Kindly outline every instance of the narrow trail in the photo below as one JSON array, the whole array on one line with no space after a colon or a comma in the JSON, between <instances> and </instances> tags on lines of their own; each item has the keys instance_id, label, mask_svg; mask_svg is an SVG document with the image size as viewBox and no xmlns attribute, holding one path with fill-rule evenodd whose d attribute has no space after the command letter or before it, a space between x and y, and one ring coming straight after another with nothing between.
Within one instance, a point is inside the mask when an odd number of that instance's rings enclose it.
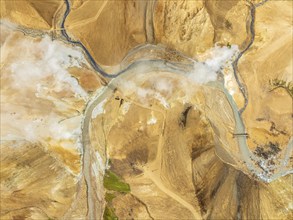
<instances>
[{"instance_id":1,"label":"narrow trail","mask_svg":"<svg viewBox=\"0 0 293 220\"><path fill-rule=\"evenodd\" d=\"M66 39L66 41L72 44L79 46L83 51L88 59L89 62L93 69L98 72L98 73L104 77L112 79L126 72L134 63L131 64L126 68L116 73L108 73L98 64L84 45L79 41L72 40L67 33L65 26L66 18L67 18L69 14L71 9L70 6L70 0L64 0L66 7L66 9L64 13L63 19L61 22L60 28L62 36ZM152 40L153 36L153 34L152 27L153 29L152 23L150 26L149 24L150 22L145 23L147 30L147 39L148 37L150 41L154 41ZM153 4L149 3L147 8L149 8L146 13L148 16L152 16L152 10ZM152 17L150 20L150 18L146 20L148 20L152 22ZM106 4L104 4L105 8Z\"/></svg>"},{"instance_id":2,"label":"narrow trail","mask_svg":"<svg viewBox=\"0 0 293 220\"><path fill-rule=\"evenodd\" d=\"M73 28L85 25L91 22L93 22L97 20L101 14L108 2L108 0L104 0L103 4L102 5L95 16L93 17L87 18L89 19L80 20L75 23L74 23L67 27L68 30L73 29Z\"/></svg>"},{"instance_id":3,"label":"narrow trail","mask_svg":"<svg viewBox=\"0 0 293 220\"><path fill-rule=\"evenodd\" d=\"M70 12L70 4L69 0L64 0L66 5L66 9L62 20L60 29L63 36L66 40L68 42L72 44L77 45L83 50L89 61L93 69L103 76L107 78L114 78L126 71L126 70L119 72L115 74L110 74L103 70L103 68L99 65L96 62L84 45L81 42L72 40L67 33L66 29L65 28L65 23L66 19Z\"/></svg>"},{"instance_id":4,"label":"narrow trail","mask_svg":"<svg viewBox=\"0 0 293 220\"><path fill-rule=\"evenodd\" d=\"M193 206L178 195L173 192L166 187L162 182L159 176L155 174L156 173L148 170L149 169L144 169L144 177L148 178L149 179L163 192L167 195L169 196L180 204L191 212L194 217L194 219L200 219L202 218L201 215Z\"/></svg>"},{"instance_id":5,"label":"narrow trail","mask_svg":"<svg viewBox=\"0 0 293 220\"><path fill-rule=\"evenodd\" d=\"M166 113L162 112L160 112L163 116L162 132L159 138L159 141L157 147L157 154L154 163L150 164L142 169L144 170L143 175L144 177L150 179L159 189L160 190L180 204L191 212L194 217L194 219L202 219L202 217L199 211L194 208L194 206L185 200L179 195L175 193L166 187L163 183L161 178L160 177L160 169L162 165L163 158L162 151L164 138L164 134L166 123Z\"/></svg>"},{"instance_id":6,"label":"narrow trail","mask_svg":"<svg viewBox=\"0 0 293 220\"><path fill-rule=\"evenodd\" d=\"M87 186L88 203L89 215L88 214L89 219L96 219L103 211L101 206L98 201L97 194L97 188L96 181L92 175L91 159L92 149L89 133L91 115L94 108L97 105L107 97L111 95L115 89L108 85L103 93L91 99L87 104L82 129L82 137L84 153L83 163L84 161L84 173ZM142 64L156 65L157 62L163 62L165 66L156 69L165 68L174 73L178 69L178 65L173 65L172 62L153 60L139 60L132 63L124 69L114 74L107 73L101 66L99 66L86 48L81 42L72 40L68 35L64 26L67 17L70 12L70 4L69 0L64 0L66 4L66 8L60 29L63 36L69 43L79 46L84 52L89 62L93 69L106 78L114 79L117 77ZM264 4L265 1L256 5L250 4L250 17L247 22L250 38L249 42L245 49L241 51L233 63L232 62L234 76L241 92L245 100L244 106L239 110L233 100L229 100L230 104L235 112L235 119L237 126L236 130L240 133L245 133L245 128L241 116L243 112L248 104L248 95L246 87L240 80L238 68L238 63L243 54L249 50L254 41L255 35L255 19L256 7ZM161 182L159 175L146 170L144 175L151 179L157 186L161 190L189 210L196 219L201 219L201 216L195 208L181 197L170 190ZM248 170L254 173L258 174L262 171L258 170L253 163L251 156L255 156L249 151L245 138L238 138L240 150L241 150L244 159L247 163ZM154 33L152 25L152 20L153 6L154 2L149 2L145 14L150 20L146 19L145 28L148 42L153 42L154 38ZM105 2L96 16L99 16L106 4ZM284 170L283 173L279 173L274 176L275 179L286 172ZM258 176L263 180L268 180L266 176ZM228 100L230 95L226 94Z\"/></svg>"},{"instance_id":7,"label":"narrow trail","mask_svg":"<svg viewBox=\"0 0 293 220\"><path fill-rule=\"evenodd\" d=\"M113 93L113 87L112 89L108 86L104 92L100 95L95 97L88 102L84 115L83 125L82 125L83 157L83 170L87 186L88 218L91 219L96 219L100 218L103 212L103 208L101 204L99 204L99 199L97 196L97 188L95 176L92 175L92 158L93 150L91 145L89 132L92 111L98 104ZM238 56L232 64L234 75L240 90L245 100L244 106L239 110L236 105L231 107L235 110L235 120L239 127L238 129L240 133L245 132L245 128L241 118L241 115L245 110L248 104L248 93L244 84L240 80L238 68L238 63L240 59L250 48L254 42L255 36L255 20L256 8L268 1L266 0L255 5L251 4L250 13L250 19L247 21L249 25L250 40L246 48L240 52ZM107 78L113 79L128 71L135 66L137 66L144 63L146 61L140 61L133 63L126 68L114 74L108 73L100 66L96 62L84 45L81 42L73 40L69 37L65 28L65 21L70 12L70 0L64 0L66 8L59 28L54 27L54 32L60 30L66 41L81 48L85 54L94 70L103 76ZM198 212L193 206L178 195L169 190L162 182L158 174L154 173L147 169L144 174L155 183L158 188L171 197L190 211L196 219L202 219ZM150 19L145 21L148 42L153 42L155 37L152 25L153 1L150 1L146 10L146 16ZM255 173L258 173L262 171L255 171L254 164L251 163L251 156L247 146L246 139L241 137L239 139L239 145L243 150L242 154L246 158L251 170ZM288 162L288 158L293 148L293 140L292 138L287 147L286 161ZM104 2L94 19L98 18L106 6L107 2ZM285 171L281 171L284 173L277 174L272 178L277 178L282 175L285 175ZM85 22L91 22L93 18L85 20ZM165 61L165 66L170 65L170 62ZM151 62L156 62L156 60L148 60ZM76 23L71 28L78 26ZM54 20L54 26L58 22ZM230 99L230 103L234 103L234 101ZM225 96L229 98L228 92ZM58 7L58 12L56 15L60 12ZM29 32L25 34L31 34Z\"/></svg>"}]
</instances>

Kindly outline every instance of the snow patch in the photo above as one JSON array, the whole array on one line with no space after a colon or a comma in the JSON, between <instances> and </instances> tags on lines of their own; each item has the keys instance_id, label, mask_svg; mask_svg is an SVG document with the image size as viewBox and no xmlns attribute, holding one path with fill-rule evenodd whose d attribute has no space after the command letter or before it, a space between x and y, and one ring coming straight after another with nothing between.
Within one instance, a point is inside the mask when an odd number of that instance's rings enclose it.
<instances>
[{"instance_id":1,"label":"snow patch","mask_svg":"<svg viewBox=\"0 0 293 220\"><path fill-rule=\"evenodd\" d=\"M95 154L95 160L93 164L92 165L93 171L95 176L99 176L100 172L101 172L103 176L105 173L105 163L104 165L103 160L98 151L96 151Z\"/></svg>"},{"instance_id":2,"label":"snow patch","mask_svg":"<svg viewBox=\"0 0 293 220\"><path fill-rule=\"evenodd\" d=\"M107 101L107 99L105 99L97 105L94 109L92 113L92 119L96 118L98 115L106 113L105 112L104 106Z\"/></svg>"},{"instance_id":3,"label":"snow patch","mask_svg":"<svg viewBox=\"0 0 293 220\"><path fill-rule=\"evenodd\" d=\"M235 94L236 90L235 85L233 81L234 79L234 75L233 77L232 73L227 73L229 74L224 74L224 83L225 89L226 87L228 91L231 96L233 96Z\"/></svg>"},{"instance_id":4,"label":"snow patch","mask_svg":"<svg viewBox=\"0 0 293 220\"><path fill-rule=\"evenodd\" d=\"M121 109L122 114L124 115L128 112L131 105L131 103L129 102L124 102Z\"/></svg>"},{"instance_id":5,"label":"snow patch","mask_svg":"<svg viewBox=\"0 0 293 220\"><path fill-rule=\"evenodd\" d=\"M147 121L147 123L148 125L152 125L156 123L157 122L157 118L153 116Z\"/></svg>"}]
</instances>

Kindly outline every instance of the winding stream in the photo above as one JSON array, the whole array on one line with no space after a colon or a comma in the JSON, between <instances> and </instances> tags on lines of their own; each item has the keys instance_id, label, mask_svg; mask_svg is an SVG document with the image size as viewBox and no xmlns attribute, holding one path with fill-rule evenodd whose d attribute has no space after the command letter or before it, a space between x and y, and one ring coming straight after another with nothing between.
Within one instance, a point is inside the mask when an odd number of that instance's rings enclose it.
<instances>
[{"instance_id":1,"label":"winding stream","mask_svg":"<svg viewBox=\"0 0 293 220\"><path fill-rule=\"evenodd\" d=\"M82 128L82 138L84 154L83 157L83 170L87 186L88 204L88 215L89 219L97 219L98 214L102 210L97 201L95 187L96 189L94 177L92 174L91 154L94 154L89 135L91 116L95 107L106 98L112 95L116 87L116 78L119 79L121 75L125 76L129 74L134 74L134 70L141 65L148 66L143 72L154 71L168 71L175 74L185 74L187 69L191 66L185 66L185 69L180 69L176 63L174 63L162 60L141 60L135 61L125 68L117 73L111 74L106 72L96 62L84 45L79 41L72 40L68 35L65 28L65 21L71 10L69 0L65 0L66 8L61 25L61 32L66 41L81 48L88 59L93 69L104 77L113 79L108 86L98 93L93 99L88 102L84 117ZM255 8L261 4L255 6L251 4L250 15L250 41L246 48L242 51L239 54L232 64L235 79L245 100L244 106L239 110L233 98L222 84L218 83L209 83L210 86L220 89L225 95L233 111L236 126L235 129L235 133L245 133L246 131L241 115L247 106L248 100L248 96L246 88L240 81L237 70L238 61L242 56L250 47L253 43L255 34L254 26L255 18ZM245 164L248 171L249 172L256 175L261 181L269 182L274 180L289 173L292 173L292 170L286 170L285 167L287 165L289 156L292 152L293 144L293 139L291 138L285 151L285 157L280 167L276 167L277 171L273 174L266 174L256 163L261 161L248 149L246 138L245 136L237 136L238 146L241 153L241 158ZM153 33L150 33L148 38L153 39ZM152 17L152 13L148 11L146 14ZM154 7L151 5L147 7Z\"/></svg>"}]
</instances>

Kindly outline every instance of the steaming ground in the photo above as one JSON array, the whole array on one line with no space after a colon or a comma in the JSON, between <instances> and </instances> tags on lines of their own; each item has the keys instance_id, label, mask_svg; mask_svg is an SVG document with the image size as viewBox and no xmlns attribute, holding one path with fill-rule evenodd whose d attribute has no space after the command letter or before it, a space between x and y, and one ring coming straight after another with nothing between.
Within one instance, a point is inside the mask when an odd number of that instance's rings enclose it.
<instances>
[{"instance_id":1,"label":"steaming ground","mask_svg":"<svg viewBox=\"0 0 293 220\"><path fill-rule=\"evenodd\" d=\"M239 53L238 46L234 45L230 47L220 47L216 45L215 47L211 49L206 53L199 57L198 61L194 61L193 70L180 75L171 75L167 73L154 74L146 72L148 68L147 64L143 64L137 68L135 74L141 76L133 78L125 79L122 77L118 78L114 85L122 91L125 96L129 96L135 94L139 103L147 105L153 100L158 101L163 107L167 109L171 107L168 101L177 90L181 90L185 95L183 102L188 102L189 97L193 95L196 91L197 85L203 85L209 82L216 81L220 78L219 75L223 76L225 86L232 97L238 90L237 84L233 74L232 63L238 53ZM152 74L152 78L148 76ZM156 76L160 75L160 77Z\"/></svg>"},{"instance_id":2,"label":"steaming ground","mask_svg":"<svg viewBox=\"0 0 293 220\"><path fill-rule=\"evenodd\" d=\"M1 129L1 140L8 140L23 139L34 142L41 140L51 139L62 141L64 146L69 146L68 139L77 143L81 132L81 124L82 116L80 113L85 102L89 97L87 93L79 84L77 80L69 73L68 69L73 67L80 68L84 65L86 65L86 61L81 51L77 48L72 48L57 40L53 41L47 36L39 39L34 39L30 37L24 37L19 34L12 31L16 26L6 21L1 21L1 33L3 37L1 48L1 78L3 86L1 88L1 99L4 104L1 107L1 127L7 129ZM234 55L238 53L238 47L234 45L230 47L220 47L216 46L203 55L199 60L194 62L194 70L186 75L189 80L197 84L203 84L217 80L218 73L231 64ZM135 92L141 103L148 104L149 99L155 99L166 109L170 108L168 101L175 89L183 89L187 93L192 93L194 90L184 83L178 84L175 79L169 78L155 78L146 83L152 84L152 87L145 88L141 85L146 82L119 81L120 89L127 95ZM104 102L95 108L92 118L100 114L104 114L103 106ZM229 77L225 77L225 85L228 85L232 78L231 73ZM149 124L155 123L155 119L150 119ZM143 71L143 67L139 68ZM127 107L123 111L127 111Z\"/></svg>"},{"instance_id":3,"label":"steaming ground","mask_svg":"<svg viewBox=\"0 0 293 220\"><path fill-rule=\"evenodd\" d=\"M194 71L189 74L188 78L192 80L193 82L201 84L204 84L211 81L216 81L220 70L221 70L230 65L234 56L239 52L238 47L237 45L233 45L230 47L226 47L228 46L221 47L216 45L215 47L210 49L207 53L203 55L205 58L205 60L201 62L195 62L194 65Z\"/></svg>"},{"instance_id":4,"label":"steaming ground","mask_svg":"<svg viewBox=\"0 0 293 220\"><path fill-rule=\"evenodd\" d=\"M1 141L22 140L33 142L44 142L48 141L55 142L63 147L72 148L79 148L79 138L81 131L81 126L82 116L80 113L84 106L85 102L88 98L88 94L79 84L77 80L69 73L68 69L73 67L81 69L81 66L86 63L82 53L76 48L71 48L58 41L53 41L47 36L40 39L34 39L30 37L24 37L1 24L1 32L4 36L1 47Z\"/></svg>"}]
</instances>

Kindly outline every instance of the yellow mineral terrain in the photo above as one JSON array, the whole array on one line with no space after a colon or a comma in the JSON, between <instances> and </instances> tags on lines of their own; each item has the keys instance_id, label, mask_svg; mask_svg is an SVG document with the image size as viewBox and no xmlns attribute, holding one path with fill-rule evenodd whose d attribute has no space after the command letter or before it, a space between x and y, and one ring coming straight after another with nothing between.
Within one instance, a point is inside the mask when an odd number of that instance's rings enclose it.
<instances>
[{"instance_id":1,"label":"yellow mineral terrain","mask_svg":"<svg viewBox=\"0 0 293 220\"><path fill-rule=\"evenodd\" d=\"M247 38L249 38L246 23L249 17L249 5L244 1L215 1L211 0L201 1L162 1L158 0L154 12L154 30L156 42L164 44L170 47L183 52L189 56L194 57L206 51L217 43L225 45L230 44L237 44L241 48L246 46L247 42Z\"/></svg>"},{"instance_id":2,"label":"yellow mineral terrain","mask_svg":"<svg viewBox=\"0 0 293 220\"><path fill-rule=\"evenodd\" d=\"M81 120L81 113L90 94L101 86L102 80L88 66L81 53L77 50L68 49L62 42L52 42L49 38L40 39L25 36L20 32L15 30L4 22L1 26L1 213L1 219L59 219L65 217L69 219L86 216L86 190L82 172L82 148L80 144Z\"/></svg>"},{"instance_id":3,"label":"yellow mineral terrain","mask_svg":"<svg viewBox=\"0 0 293 220\"><path fill-rule=\"evenodd\" d=\"M59 0L45 0L41 1L37 0L9 0L7 1L1 1L1 18L11 20L9 21L14 22L27 28L39 30L50 30L54 26L55 18L61 5L64 5L64 2Z\"/></svg>"},{"instance_id":4,"label":"yellow mineral terrain","mask_svg":"<svg viewBox=\"0 0 293 220\"><path fill-rule=\"evenodd\" d=\"M68 31L74 40L80 40L83 45L86 46L98 63L105 66L116 65L120 62L130 49L138 45L146 42L146 13L147 5L151 4L151 1L95 1L87 0L79 4L74 2L73 6L69 15L65 23L65 27Z\"/></svg>"},{"instance_id":5,"label":"yellow mineral terrain","mask_svg":"<svg viewBox=\"0 0 293 220\"><path fill-rule=\"evenodd\" d=\"M29 219L37 220L54 219L74 220L79 219L97 220L128 219L195 219L254 219L293 220L293 151L292 102L293 98L292 35L293 1L255 0L73 0L1 0L0 40L1 44L1 70L0 191L0 220Z\"/></svg>"},{"instance_id":6,"label":"yellow mineral terrain","mask_svg":"<svg viewBox=\"0 0 293 220\"><path fill-rule=\"evenodd\" d=\"M293 195L290 175L282 177L271 183L264 183L258 181L235 168L235 164L227 165L227 158L217 155L213 135L214 131L209 122L207 116L213 121L220 120L216 112L209 113L206 109L206 114L201 111L205 108L216 109L211 104L217 100L224 103L221 108L227 109L221 112L220 107L216 108L222 115L226 114L228 118L222 118L223 126L220 122L214 122L214 126L218 123L224 127L230 120L228 115L233 115L220 91L209 88L198 88L188 102L184 103L186 96L180 86L182 82L178 83L175 79L170 80L169 73L147 73L149 80L145 78L139 88L144 90L146 94L142 95L144 91L132 92L120 92L124 87L125 82L114 84L118 86L116 92L112 90L96 108L103 109L96 114L93 113L91 130L93 146L100 146L99 151L106 149L109 159L108 164L110 172L122 179L105 184L106 194L107 210L112 209L117 217L123 219L131 218L138 219L233 219L287 219L292 217L292 213L288 205ZM156 87L156 83L161 84L169 82L168 90L174 86L177 90L172 92L172 96L168 96L168 91L164 91L161 87ZM216 134L233 146L232 137L225 138L225 134ZM145 76L131 76L131 80L126 82L129 86L132 80L139 80ZM211 101L202 99L202 90L206 90L205 94ZM154 92L160 94L167 99L161 98L157 95L147 96ZM270 193L277 199L273 202L269 197ZM208 115L213 113L214 119ZM129 184L129 190L124 184ZM231 146L230 151L235 151ZM97 128L102 124L103 128ZM105 179L109 178L107 173ZM109 210L107 216L111 215ZM156 76L157 80L152 79ZM208 94L209 89L212 93Z\"/></svg>"},{"instance_id":7,"label":"yellow mineral terrain","mask_svg":"<svg viewBox=\"0 0 293 220\"><path fill-rule=\"evenodd\" d=\"M77 189L77 183L76 176L71 173L67 170L67 166L43 146L40 144L35 144L24 141L13 141L9 142L5 141L1 146L1 152L6 154L1 160L1 200L4 201L1 206L1 219L7 219L36 218L39 214L43 219L54 218L59 218L63 216L69 208L75 196Z\"/></svg>"},{"instance_id":8,"label":"yellow mineral terrain","mask_svg":"<svg viewBox=\"0 0 293 220\"><path fill-rule=\"evenodd\" d=\"M292 49L292 1L284 1L280 2L270 1L256 9L255 32L255 39L251 48L244 54L239 63L239 72L247 88L248 98L248 104L243 114L244 122L247 128L247 132L250 136L249 140L249 145L253 150L257 147L266 148L272 143L277 143L282 150L288 143L292 135L292 87L293 89L292 76ZM280 87L273 85L279 81L283 81L291 88L291 92L286 85ZM274 14L274 19L269 18Z\"/></svg>"}]
</instances>

